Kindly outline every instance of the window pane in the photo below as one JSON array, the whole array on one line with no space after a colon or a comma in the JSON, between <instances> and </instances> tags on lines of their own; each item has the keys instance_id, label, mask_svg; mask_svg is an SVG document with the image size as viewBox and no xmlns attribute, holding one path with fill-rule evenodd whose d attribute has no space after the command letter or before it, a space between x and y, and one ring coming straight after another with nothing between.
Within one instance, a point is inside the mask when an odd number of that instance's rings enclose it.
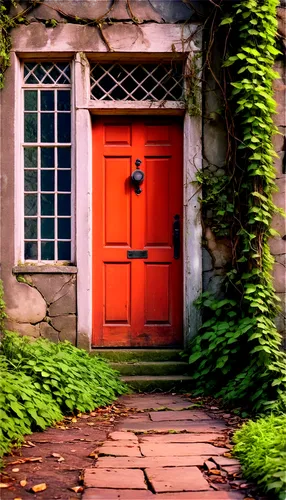
<instances>
[{"instance_id":1,"label":"window pane","mask_svg":"<svg viewBox=\"0 0 286 500\"><path fill-rule=\"evenodd\" d=\"M71 213L71 196L68 194L62 194L58 195L58 215L70 215Z\"/></svg>"},{"instance_id":2,"label":"window pane","mask_svg":"<svg viewBox=\"0 0 286 500\"><path fill-rule=\"evenodd\" d=\"M50 110L54 110L54 91L52 90L48 90L46 91L41 91L41 110L45 110L43 111Z\"/></svg>"},{"instance_id":3,"label":"window pane","mask_svg":"<svg viewBox=\"0 0 286 500\"><path fill-rule=\"evenodd\" d=\"M25 191L37 191L37 170L26 170L24 173L24 187Z\"/></svg>"},{"instance_id":4,"label":"window pane","mask_svg":"<svg viewBox=\"0 0 286 500\"><path fill-rule=\"evenodd\" d=\"M37 168L37 149L36 147L33 147L29 148L24 148L24 168Z\"/></svg>"},{"instance_id":5,"label":"window pane","mask_svg":"<svg viewBox=\"0 0 286 500\"><path fill-rule=\"evenodd\" d=\"M37 90L25 90L24 93L24 109L30 111L37 111Z\"/></svg>"},{"instance_id":6,"label":"window pane","mask_svg":"<svg viewBox=\"0 0 286 500\"><path fill-rule=\"evenodd\" d=\"M61 260L70 261L71 259L71 243L69 242L58 242L58 259Z\"/></svg>"},{"instance_id":7,"label":"window pane","mask_svg":"<svg viewBox=\"0 0 286 500\"><path fill-rule=\"evenodd\" d=\"M24 206L25 206L24 213L28 216L37 215L37 194L27 194L25 195Z\"/></svg>"},{"instance_id":8,"label":"window pane","mask_svg":"<svg viewBox=\"0 0 286 500\"><path fill-rule=\"evenodd\" d=\"M58 191L64 191L68 192L71 191L71 171L69 170L58 170Z\"/></svg>"},{"instance_id":9,"label":"window pane","mask_svg":"<svg viewBox=\"0 0 286 500\"><path fill-rule=\"evenodd\" d=\"M71 237L71 219L67 218L59 218L58 221L58 238L61 239L70 239Z\"/></svg>"},{"instance_id":10,"label":"window pane","mask_svg":"<svg viewBox=\"0 0 286 500\"><path fill-rule=\"evenodd\" d=\"M54 175L54 170L42 170L41 173L41 191L53 191L55 190Z\"/></svg>"},{"instance_id":11,"label":"window pane","mask_svg":"<svg viewBox=\"0 0 286 500\"><path fill-rule=\"evenodd\" d=\"M25 239L37 239L37 219L29 219L25 218L25 228L24 233Z\"/></svg>"},{"instance_id":12,"label":"window pane","mask_svg":"<svg viewBox=\"0 0 286 500\"><path fill-rule=\"evenodd\" d=\"M27 142L37 142L37 113L25 113L24 120L24 141Z\"/></svg>"},{"instance_id":13,"label":"window pane","mask_svg":"<svg viewBox=\"0 0 286 500\"><path fill-rule=\"evenodd\" d=\"M71 142L71 114L69 113L58 113L58 142L63 143L67 143Z\"/></svg>"},{"instance_id":14,"label":"window pane","mask_svg":"<svg viewBox=\"0 0 286 500\"><path fill-rule=\"evenodd\" d=\"M57 109L60 111L69 111L70 109L70 91L68 90L58 90L58 98Z\"/></svg>"},{"instance_id":15,"label":"window pane","mask_svg":"<svg viewBox=\"0 0 286 500\"><path fill-rule=\"evenodd\" d=\"M54 134L54 113L42 113L41 116L41 141L44 142L54 142L55 139Z\"/></svg>"},{"instance_id":16,"label":"window pane","mask_svg":"<svg viewBox=\"0 0 286 500\"><path fill-rule=\"evenodd\" d=\"M41 259L44 260L54 260L54 242L41 242Z\"/></svg>"},{"instance_id":17,"label":"window pane","mask_svg":"<svg viewBox=\"0 0 286 500\"><path fill-rule=\"evenodd\" d=\"M58 147L58 168L71 168L71 148L69 147Z\"/></svg>"},{"instance_id":18,"label":"window pane","mask_svg":"<svg viewBox=\"0 0 286 500\"><path fill-rule=\"evenodd\" d=\"M55 219L51 218L42 218L41 221L41 238L44 239L53 239L54 237L55 232L54 229L54 223Z\"/></svg>"},{"instance_id":19,"label":"window pane","mask_svg":"<svg viewBox=\"0 0 286 500\"><path fill-rule=\"evenodd\" d=\"M54 215L54 195L48 194L42 194L41 197L41 215Z\"/></svg>"},{"instance_id":20,"label":"window pane","mask_svg":"<svg viewBox=\"0 0 286 500\"><path fill-rule=\"evenodd\" d=\"M41 148L41 168L54 168L54 153L55 149L51 147L44 147L46 148Z\"/></svg>"},{"instance_id":21,"label":"window pane","mask_svg":"<svg viewBox=\"0 0 286 500\"><path fill-rule=\"evenodd\" d=\"M35 242L25 242L25 259L28 259L35 260L38 258L37 243Z\"/></svg>"}]
</instances>

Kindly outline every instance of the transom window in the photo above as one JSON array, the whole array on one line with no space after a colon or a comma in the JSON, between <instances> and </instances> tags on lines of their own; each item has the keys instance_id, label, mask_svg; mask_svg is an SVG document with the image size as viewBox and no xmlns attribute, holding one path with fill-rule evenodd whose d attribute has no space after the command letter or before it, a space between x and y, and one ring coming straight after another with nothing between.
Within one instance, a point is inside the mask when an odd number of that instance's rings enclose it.
<instances>
[{"instance_id":1,"label":"transom window","mask_svg":"<svg viewBox=\"0 0 286 500\"><path fill-rule=\"evenodd\" d=\"M91 69L91 99L95 100L124 101L160 101L164 100L175 101L183 100L183 67L181 63L163 64L141 64L137 65L125 64L103 64L97 63Z\"/></svg>"},{"instance_id":2,"label":"transom window","mask_svg":"<svg viewBox=\"0 0 286 500\"><path fill-rule=\"evenodd\" d=\"M66 63L48 63L25 63L24 68L23 100L24 104L23 162L24 168L24 260L41 261L72 261L72 213L71 209L72 187L71 130L71 78L70 65Z\"/></svg>"}]
</instances>

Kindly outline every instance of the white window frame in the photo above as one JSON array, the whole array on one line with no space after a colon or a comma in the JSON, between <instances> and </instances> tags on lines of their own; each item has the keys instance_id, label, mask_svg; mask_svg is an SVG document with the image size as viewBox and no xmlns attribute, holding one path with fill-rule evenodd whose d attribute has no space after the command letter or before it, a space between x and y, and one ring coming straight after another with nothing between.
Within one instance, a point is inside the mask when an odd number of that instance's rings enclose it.
<instances>
[{"instance_id":1,"label":"white window frame","mask_svg":"<svg viewBox=\"0 0 286 500\"><path fill-rule=\"evenodd\" d=\"M18 258L16 263L37 264L74 264L76 258L75 229L75 135L74 84L74 62L68 58L64 61L56 58L52 60L46 60L45 58L33 57L26 60L20 60L18 66L18 81L20 90L18 98L20 104L17 108L21 114L20 122L20 126L18 130L18 137L15 144L20 146L17 154L16 169L17 214L15 220L19 230L16 230L16 250L18 247ZM37 221L38 233L37 244L39 249L42 241L54 241L55 253L55 259L51 260L47 260L39 259L39 251L37 259L25 259L25 246L24 223L25 219L24 208L24 147L34 147L38 147L38 155L41 147L52 147L56 148L58 146L71 147L71 193L71 213L71 236L70 240L71 248L71 259L67 261L57 259L57 246L58 240L56 226L55 229L55 236L53 240L45 239L41 239L40 225L41 217L39 214L39 200L41 192L39 189L41 186L40 181L41 170L38 168L37 213ZM36 143L25 143L24 138L24 90L57 90L60 89L71 90L71 143L42 143L40 140ZM24 83L24 64L28 62L38 64L46 62L55 63L60 63L64 62L70 65L71 75L71 80L70 84L28 84ZM57 214L57 198L55 195L55 215L53 217L56 221L59 217ZM40 120L38 118L38 139L40 139L39 130L39 124ZM55 120L55 139L57 128L57 120ZM55 169L55 185L56 187L57 169ZM39 101L36 113L40 113ZM58 191L52 191L45 194L54 194ZM38 102L39 98L40 93L38 93ZM58 112L54 109L53 113ZM66 194L62 191L61 194Z\"/></svg>"}]
</instances>

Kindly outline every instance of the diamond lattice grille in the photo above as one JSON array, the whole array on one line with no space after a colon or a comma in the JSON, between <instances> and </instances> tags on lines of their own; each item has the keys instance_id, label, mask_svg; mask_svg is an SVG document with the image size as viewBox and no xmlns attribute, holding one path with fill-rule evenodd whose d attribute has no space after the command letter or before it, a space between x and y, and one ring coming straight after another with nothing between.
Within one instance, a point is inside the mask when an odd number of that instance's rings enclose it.
<instances>
[{"instance_id":1,"label":"diamond lattice grille","mask_svg":"<svg viewBox=\"0 0 286 500\"><path fill-rule=\"evenodd\" d=\"M51 85L58 84L71 84L70 63L56 63L56 64L47 62L41 63L32 63L25 63L24 68L24 84L36 84L34 85L45 84Z\"/></svg>"},{"instance_id":2,"label":"diamond lattice grille","mask_svg":"<svg viewBox=\"0 0 286 500\"><path fill-rule=\"evenodd\" d=\"M91 68L91 99L95 100L124 101L147 101L145 100L158 101L166 100L173 101L179 101L183 99L183 71L182 64L142 64L138 65L102 64L98 63Z\"/></svg>"}]
</instances>

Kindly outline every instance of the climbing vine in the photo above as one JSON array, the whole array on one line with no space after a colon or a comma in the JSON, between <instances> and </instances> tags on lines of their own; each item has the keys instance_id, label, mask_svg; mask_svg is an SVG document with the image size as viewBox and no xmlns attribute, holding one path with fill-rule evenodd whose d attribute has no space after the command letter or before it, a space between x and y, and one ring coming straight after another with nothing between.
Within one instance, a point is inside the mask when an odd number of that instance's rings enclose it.
<instances>
[{"instance_id":1,"label":"climbing vine","mask_svg":"<svg viewBox=\"0 0 286 500\"><path fill-rule=\"evenodd\" d=\"M196 303L203 309L205 322L190 346L191 354L189 360L193 368L193 375L198 393L207 392L221 397L228 402L243 406L257 412L272 411L282 411L286 404L286 355L280 350L281 338L275 326L274 320L278 309L278 303L273 286L272 271L273 262L268 243L269 238L279 234L270 227L273 214L280 211L272 202L272 194L276 190L273 160L276 155L272 145L272 135L278 132L271 117L275 111L272 86L273 80L279 76L273 69L275 57L279 54L275 40L277 28L276 14L277 0L246 0L238 2L221 4L223 16L219 26L226 31L226 41L224 65L224 79L227 84L224 95L228 129L227 175L220 178L212 178L207 174L202 174L198 179L204 186L206 207L211 208L213 216L212 229L219 235L229 235L232 245L232 265L225 279L225 299L218 300L205 292Z\"/></svg>"}]
</instances>

